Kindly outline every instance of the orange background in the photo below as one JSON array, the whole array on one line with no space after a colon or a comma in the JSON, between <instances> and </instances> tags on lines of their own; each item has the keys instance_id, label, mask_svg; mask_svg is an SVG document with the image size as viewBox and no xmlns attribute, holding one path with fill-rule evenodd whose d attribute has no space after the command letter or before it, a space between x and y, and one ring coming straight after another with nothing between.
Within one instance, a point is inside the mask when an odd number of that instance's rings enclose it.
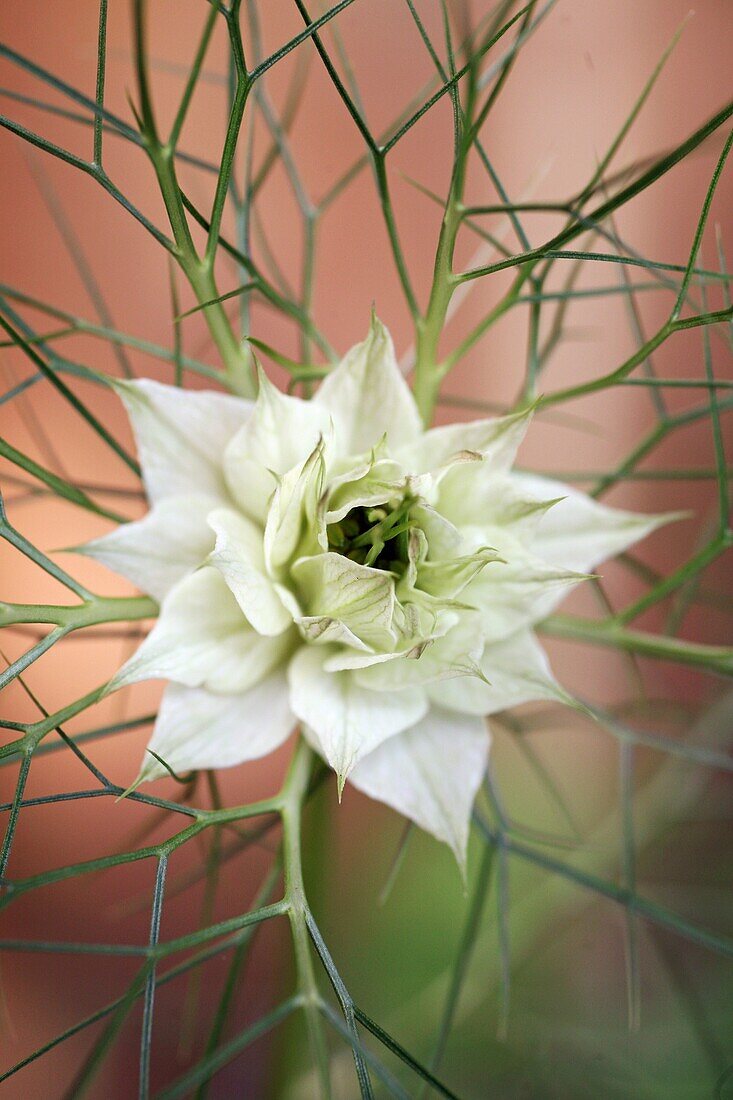
<instances>
[{"instance_id":1,"label":"orange background","mask_svg":"<svg viewBox=\"0 0 733 1100\"><path fill-rule=\"evenodd\" d=\"M484 137L509 196L558 201L578 191L610 143L689 5L677 0L564 0L524 49ZM61 207L101 288L117 329L169 346L173 330L164 252L93 181L2 133L0 137L0 279L74 314L96 320L94 309L48 206ZM393 332L399 355L409 351L411 333L368 171L332 206L319 231L314 305L316 321L340 353L364 336L372 301ZM723 104L730 53L730 7L724 0L702 0L615 164L619 166L676 144ZM121 990L130 960L85 966L75 959L8 954L2 964L6 1005L4 1066ZM433 74L405 5L381 0L358 0L339 20L374 133L380 131ZM29 896L7 911L4 936L141 941L146 937L147 911L124 917L121 900L150 887L152 867L139 865ZM541 416L521 454L522 464L549 472L609 468L619 461L654 421L648 393L631 387L567 406L579 424ZM70 479L132 490L130 474L47 384L40 384L2 410L2 435ZM409 184L408 177L441 194L446 188L451 132L448 99L413 130L390 159L397 222L421 303L428 291L439 214L433 203ZM100 801L24 812L8 871L12 879L126 846L148 813ZM86 0L32 1L0 11L0 35L7 44L93 96L97 5ZM721 141L719 134L619 216L619 232L645 256L684 264ZM293 135L293 150L308 193L316 201L363 148L353 125L314 56ZM570 336L554 358L543 387L551 390L607 372L635 348L620 297L574 306ZM715 518L715 482L635 482L613 491L610 501L644 510L693 509L695 518L663 530L639 554L658 569L670 569L692 555L702 525ZM523 375L527 316L517 309L488 334L446 383L448 393L500 403L511 402ZM70 640L29 669L27 681L50 712L100 684L121 664L132 640ZM175 68L190 62L203 4L159 2L150 5L155 101L162 119L170 119L183 83ZM35 497L9 482L4 487L10 520L46 551L80 543L108 526L77 508ZM182 143L187 152L215 160L223 137L225 42L219 33L206 64L211 77L198 91ZM285 175L278 168L263 194L260 214L271 246L289 278L297 282L301 260L300 222ZM557 675L572 688L592 684L596 698L611 698L623 689L623 664L614 654L558 644L550 646ZM131 145L107 136L104 161L110 176L161 226L164 218L150 165ZM128 4L110 4L107 108L129 119L126 92L134 87ZM56 584L7 546L1 546L4 599L65 601ZM48 1095L50 1066L58 1083L69 1080L89 1039L74 1040L6 1086L8 1096ZM4 112L85 157L92 151L89 130L6 99ZM90 755L111 778L125 785L136 772L147 734L140 731L105 741ZM224 775L224 797L241 802L274 790L287 753ZM713 463L709 424L675 434L651 464L710 468ZM87 785L78 762L61 753L33 765L28 796ZM70 732L153 709L160 687L147 685L106 701L70 728ZM252 964L246 1015L254 1017L271 1003L276 933L268 932ZM445 337L448 348L497 301L507 281L498 276L476 283ZM687 378L701 370L700 333L677 334L657 355L658 370ZM239 871L227 870L218 906L225 915L247 904L266 861L257 853ZM254 304L253 333L290 356L299 351L292 327L272 311ZM685 702L702 697L708 685L692 672L670 667L654 670L656 690ZM568 740L558 752L579 774L616 767L605 740L590 746ZM176 1033L166 1034L165 992L156 1019L154 1079L162 1082L179 1070ZM301 29L293 4L268 0L263 17L268 52ZM115 397L73 379L71 384L119 438L132 441ZM63 353L104 371L118 368L105 342L76 336L63 342ZM118 1078L123 1057L134 1061L137 1038L132 1030L98 1082L99 1096L128 1096L132 1085ZM132 590L94 564L64 556L65 567L97 591L114 594ZM709 610L689 614L684 635L711 643L726 642L726 619ZM59 105L66 101L5 60L0 84ZM342 814L346 850L365 820L383 820L352 791ZM165 937L194 928L199 906L177 900L165 909ZM183 325L185 352L217 363L200 316ZM5 692L5 715L22 722L37 718L34 705L16 684ZM185 168L182 184L204 209L211 203L212 176ZM29 373L22 354L2 349L3 391ZM293 54L268 79L272 99L281 104L297 61ZM661 323L670 299L655 294L643 304L648 333ZM137 352L128 353L136 371L169 380L171 371ZM526 219L534 244L546 239L559 224L549 215ZM614 599L635 595L635 584L612 568L605 570ZM718 190L710 224L730 210L730 173ZM13 659L29 644L28 637L8 631L2 651ZM141 513L144 503L132 495L104 499L127 514ZM470 180L471 202L497 201L477 173ZM597 285L611 285L618 271L609 264L587 276ZM469 265L479 242L466 236L459 246L459 263ZM683 408L702 399L679 390L668 395L671 408ZM221 291L235 287L238 275L223 261L219 274ZM438 4L423 4L428 26L439 36ZM11 799L16 767L2 770L3 798ZM707 234L702 262L715 267L714 236ZM248 1086L258 1096L262 1066L254 1059ZM35 313L26 314L40 332L57 326ZM593 598L581 593L574 606L593 614ZM661 620L653 612L640 624L653 629ZM719 562L710 582L725 579ZM52 441L38 438L37 421ZM460 415L446 406L442 419Z\"/></svg>"}]
</instances>

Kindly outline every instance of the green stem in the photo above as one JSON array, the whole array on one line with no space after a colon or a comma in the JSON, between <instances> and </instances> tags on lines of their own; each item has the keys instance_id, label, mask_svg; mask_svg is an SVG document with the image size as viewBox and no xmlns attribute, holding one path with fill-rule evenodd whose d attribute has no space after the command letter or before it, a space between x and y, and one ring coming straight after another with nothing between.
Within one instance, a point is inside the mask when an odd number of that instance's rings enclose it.
<instances>
[{"instance_id":1,"label":"green stem","mask_svg":"<svg viewBox=\"0 0 733 1100\"><path fill-rule=\"evenodd\" d=\"M520 299L520 293L524 285L530 277L529 269L520 274L504 296L493 309L491 309L464 339L444 360L442 366L442 371L447 374L455 365L478 341L491 326Z\"/></svg>"},{"instance_id":2,"label":"green stem","mask_svg":"<svg viewBox=\"0 0 733 1100\"><path fill-rule=\"evenodd\" d=\"M200 305L209 303L203 311L210 334L218 349L225 368L228 384L232 391L246 397L255 396L255 384L249 369L248 355L242 348L221 303L213 300L220 297L214 276L214 262L224 200L248 86L245 82L238 104L239 114L230 120L217 186L214 208L205 257L201 258L196 249L186 213L183 194L177 179L175 161L178 130L185 114L191 84L187 85L169 140L163 144L159 136L149 91L144 1L136 0L134 11L137 80L140 103L138 122L142 140L153 166L175 241L174 255L191 286ZM200 67L204 54L200 52L195 62ZM208 41L205 29L203 49ZM231 15L226 20L231 31Z\"/></svg>"},{"instance_id":3,"label":"green stem","mask_svg":"<svg viewBox=\"0 0 733 1100\"><path fill-rule=\"evenodd\" d=\"M0 627L24 624L50 623L72 630L108 622L131 621L155 617L159 606L149 597L95 597L76 605L43 605L0 603Z\"/></svg>"},{"instance_id":4,"label":"green stem","mask_svg":"<svg viewBox=\"0 0 733 1100\"><path fill-rule=\"evenodd\" d=\"M546 634L619 649L637 654L703 668L722 675L733 676L733 647L713 646L685 641L677 638L629 630L613 621L593 621L557 614L545 620L541 625L541 631Z\"/></svg>"},{"instance_id":5,"label":"green stem","mask_svg":"<svg viewBox=\"0 0 733 1100\"><path fill-rule=\"evenodd\" d=\"M288 908L294 947L298 989L304 1006L312 1055L319 1078L321 1095L328 1100L331 1096L329 1068L329 1056L319 1007L321 1000L316 981L306 920L307 906L302 872L301 831L302 806L311 777L314 755L302 737L296 748L282 792L283 850L285 881L285 900Z\"/></svg>"},{"instance_id":6,"label":"green stem","mask_svg":"<svg viewBox=\"0 0 733 1100\"><path fill-rule=\"evenodd\" d=\"M203 313L209 331L222 359L230 388L242 396L253 397L255 392L253 379L249 367L249 360L235 334L222 304L213 269L213 256L208 253L204 259L200 258L193 242L175 172L174 161L175 150L170 144L163 146L151 144L149 150L176 243L176 258L193 291L200 306L204 306Z\"/></svg>"},{"instance_id":7,"label":"green stem","mask_svg":"<svg viewBox=\"0 0 733 1100\"><path fill-rule=\"evenodd\" d=\"M677 570L667 576L642 597L623 610L615 617L615 621L624 625L636 618L649 608L676 591L691 580L699 577L707 567L731 546L732 541L730 533L726 531L723 535L714 539Z\"/></svg>"},{"instance_id":8,"label":"green stem","mask_svg":"<svg viewBox=\"0 0 733 1100\"><path fill-rule=\"evenodd\" d=\"M204 306L203 313L211 336L219 351L226 373L228 385L232 391L244 397L253 398L256 392L249 355L235 334L221 302L216 300L221 296L209 261L201 261L194 255L179 255L179 262L196 296L199 305Z\"/></svg>"},{"instance_id":9,"label":"green stem","mask_svg":"<svg viewBox=\"0 0 733 1100\"><path fill-rule=\"evenodd\" d=\"M597 392L605 389L624 380L636 366L643 362L673 333L692 328L729 321L733 316L733 310L726 309L682 319L670 319L654 335L620 366L613 371L592 381L548 394L541 399L540 407L546 407Z\"/></svg>"},{"instance_id":10,"label":"green stem","mask_svg":"<svg viewBox=\"0 0 733 1100\"><path fill-rule=\"evenodd\" d=\"M419 316L418 307L411 281L407 264L401 246L392 204L384 155L373 155L372 157L379 196L386 228L397 272L409 310L413 318L417 323Z\"/></svg>"},{"instance_id":11,"label":"green stem","mask_svg":"<svg viewBox=\"0 0 733 1100\"><path fill-rule=\"evenodd\" d=\"M458 282L452 272L452 262L456 238L461 221L460 200L463 172L457 170L443 218L436 254L432 286L426 314L417 324L415 371L414 378L414 396L425 427L429 426L432 420L441 382L445 372L439 362L438 349L452 295Z\"/></svg>"}]
</instances>

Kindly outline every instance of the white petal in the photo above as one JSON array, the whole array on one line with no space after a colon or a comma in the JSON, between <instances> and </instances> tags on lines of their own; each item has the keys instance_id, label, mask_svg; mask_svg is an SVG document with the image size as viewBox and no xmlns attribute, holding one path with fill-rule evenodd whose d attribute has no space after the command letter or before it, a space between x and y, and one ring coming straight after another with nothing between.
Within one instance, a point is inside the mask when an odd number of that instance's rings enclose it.
<instances>
[{"instance_id":1,"label":"white petal","mask_svg":"<svg viewBox=\"0 0 733 1100\"><path fill-rule=\"evenodd\" d=\"M211 563L221 574L247 619L259 634L271 636L280 634L292 624L292 617L283 604L273 583L265 573L262 530L246 517L230 509L219 508L209 514L208 523L216 534L216 546L209 559Z\"/></svg>"},{"instance_id":2,"label":"white petal","mask_svg":"<svg viewBox=\"0 0 733 1100\"><path fill-rule=\"evenodd\" d=\"M529 630L521 630L499 642L486 646L479 664L489 684L475 677L464 677L429 686L428 691L435 704L466 714L486 715L534 700L551 700L572 703L571 699L557 683L550 669L547 657L535 635Z\"/></svg>"},{"instance_id":3,"label":"white petal","mask_svg":"<svg viewBox=\"0 0 733 1100\"><path fill-rule=\"evenodd\" d=\"M201 565L213 547L213 535L206 521L207 514L218 504L214 497L191 493L184 496L169 496L158 502L141 520L121 525L109 533L76 549L129 579L145 592L160 601L181 578Z\"/></svg>"},{"instance_id":4,"label":"white petal","mask_svg":"<svg viewBox=\"0 0 733 1100\"><path fill-rule=\"evenodd\" d=\"M489 747L488 731L482 719L448 712L435 707L414 727L386 741L358 763L349 777L350 783L371 797L387 804L451 847L460 866L464 869L472 806L487 764Z\"/></svg>"},{"instance_id":5,"label":"white petal","mask_svg":"<svg viewBox=\"0 0 733 1100\"><path fill-rule=\"evenodd\" d=\"M304 646L295 655L289 666L289 677L292 709L299 719L314 731L324 757L338 774L340 787L356 762L383 741L417 722L427 711L426 695L419 689L394 692L375 692L361 688L350 672L325 672L324 665L331 654L327 647Z\"/></svg>"},{"instance_id":6,"label":"white petal","mask_svg":"<svg viewBox=\"0 0 733 1100\"><path fill-rule=\"evenodd\" d=\"M209 391L198 391L169 386L147 379L132 381L117 381L113 384L121 396L132 422L148 498L154 502L171 495L195 492L210 494L221 500L228 498L222 470L222 459L227 444L251 413L253 403L230 395Z\"/></svg>"},{"instance_id":7,"label":"white petal","mask_svg":"<svg viewBox=\"0 0 733 1100\"><path fill-rule=\"evenodd\" d=\"M149 747L179 774L195 769L228 767L266 755L284 743L296 723L289 706L287 684L283 673L275 673L242 695L217 695L202 689L169 684L165 691ZM165 776L168 771L154 758L146 753L139 779L149 780Z\"/></svg>"},{"instance_id":8,"label":"white petal","mask_svg":"<svg viewBox=\"0 0 733 1100\"><path fill-rule=\"evenodd\" d=\"M525 546L507 530L490 527L473 529L464 528L460 531L468 545L491 546L497 549L504 561L494 561L475 578L461 594L461 601L481 609L483 637L487 641L495 641L507 636L523 626L537 622L546 617L566 594L570 588L587 579L586 575L548 563L527 550Z\"/></svg>"},{"instance_id":9,"label":"white petal","mask_svg":"<svg viewBox=\"0 0 733 1100\"><path fill-rule=\"evenodd\" d=\"M395 604L394 580L390 573L362 565L339 554L330 552L300 559L293 565L292 574L301 596L304 607L308 615L336 620L344 624L367 645L391 650L397 640L392 625Z\"/></svg>"},{"instance_id":10,"label":"white petal","mask_svg":"<svg viewBox=\"0 0 733 1100\"><path fill-rule=\"evenodd\" d=\"M482 461L454 466L449 477L440 482L438 506L442 514L446 515L453 524L459 526L488 526L510 529L511 533L525 540L535 531L545 512L557 506L559 493L555 498L549 490L541 497L525 488L513 472L507 474L497 473Z\"/></svg>"},{"instance_id":11,"label":"white petal","mask_svg":"<svg viewBox=\"0 0 733 1100\"><path fill-rule=\"evenodd\" d=\"M276 486L276 475L282 475L304 461L313 450L320 438L330 433L330 418L327 412L310 401L283 394L260 372L259 392L252 415L226 448L224 468L228 486L236 501L251 518L264 524L269 501Z\"/></svg>"},{"instance_id":12,"label":"white petal","mask_svg":"<svg viewBox=\"0 0 733 1100\"><path fill-rule=\"evenodd\" d=\"M212 691L230 694L244 691L260 680L285 659L292 645L292 635L287 633L274 638L263 638L250 627L221 575L213 567L207 566L183 579L173 588L161 607L160 618L140 648L114 677L108 690L114 690L142 679L170 679L191 687L203 686Z\"/></svg>"},{"instance_id":13,"label":"white petal","mask_svg":"<svg viewBox=\"0 0 733 1100\"><path fill-rule=\"evenodd\" d=\"M510 468L525 434L533 411L529 409L508 416L446 425L431 429L409 446L395 452L395 457L412 473L434 471L454 459L464 456L470 461L476 455L483 455L484 462L495 473L505 472Z\"/></svg>"},{"instance_id":14,"label":"white petal","mask_svg":"<svg viewBox=\"0 0 733 1100\"><path fill-rule=\"evenodd\" d=\"M445 518L459 528L468 525L494 525L504 528L508 526L523 536L531 532L534 526L533 513L537 514L538 523L543 510L547 511L557 500L548 491L538 499L524 489L505 468L497 469L489 458L478 458L455 462L434 476L437 487L432 503Z\"/></svg>"},{"instance_id":15,"label":"white petal","mask_svg":"<svg viewBox=\"0 0 733 1100\"><path fill-rule=\"evenodd\" d=\"M608 507L594 500L587 495L561 482L539 476L514 472L512 478L521 490L536 499L565 497L550 509L538 525L532 545L538 554L551 563L578 570L588 570L620 553L662 525L680 518L680 514L645 515Z\"/></svg>"},{"instance_id":16,"label":"white petal","mask_svg":"<svg viewBox=\"0 0 733 1100\"><path fill-rule=\"evenodd\" d=\"M415 441L422 434L422 424L413 396L397 364L390 334L377 318L373 317L368 336L364 342L353 347L323 383L313 401L332 415L337 449L342 454L359 454L368 451L386 435L391 450Z\"/></svg>"}]
</instances>

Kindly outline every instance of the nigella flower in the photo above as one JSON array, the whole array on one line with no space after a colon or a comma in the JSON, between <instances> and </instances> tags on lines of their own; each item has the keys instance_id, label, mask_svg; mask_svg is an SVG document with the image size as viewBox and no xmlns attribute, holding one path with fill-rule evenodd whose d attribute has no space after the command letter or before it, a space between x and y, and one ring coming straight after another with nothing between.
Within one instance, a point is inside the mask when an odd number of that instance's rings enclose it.
<instances>
[{"instance_id":1,"label":"nigella flower","mask_svg":"<svg viewBox=\"0 0 733 1100\"><path fill-rule=\"evenodd\" d=\"M282 394L262 374L256 403L213 392L186 391L147 380L117 384L133 424L151 510L146 516L88 544L84 550L160 601L160 617L144 643L113 679L110 690L152 677L168 681L149 747L176 772L240 764L275 750L300 722L304 736L337 774L340 793L345 782L388 804L449 845L463 862L472 806L490 751L487 715L532 700L566 698L532 629L591 568L648 533L665 520L606 508L566 485L511 470L530 412L423 430L414 400L397 366L389 333L375 318L366 341L350 351L309 402ZM149 754L138 779L149 781L166 773Z\"/></svg>"}]
</instances>

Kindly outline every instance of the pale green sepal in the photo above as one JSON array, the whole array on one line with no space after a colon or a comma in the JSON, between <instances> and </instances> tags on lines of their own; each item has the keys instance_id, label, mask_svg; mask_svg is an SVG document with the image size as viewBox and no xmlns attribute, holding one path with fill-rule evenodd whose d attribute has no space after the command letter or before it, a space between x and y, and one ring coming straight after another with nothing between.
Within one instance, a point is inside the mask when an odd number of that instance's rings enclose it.
<instances>
[{"instance_id":1,"label":"pale green sepal","mask_svg":"<svg viewBox=\"0 0 733 1100\"><path fill-rule=\"evenodd\" d=\"M329 482L323 504L325 524L339 523L354 507L371 507L400 499L404 492L405 479L401 469L397 463L388 459L383 459L376 463L342 476Z\"/></svg>"},{"instance_id":2,"label":"pale green sepal","mask_svg":"<svg viewBox=\"0 0 733 1100\"><path fill-rule=\"evenodd\" d=\"M267 572L272 577L279 578L284 568L297 552L302 553L313 552L317 547L314 531L314 523L318 502L321 495L324 473L323 440L319 439L306 461L290 470L279 479L268 511L264 535L264 555Z\"/></svg>"},{"instance_id":3,"label":"pale green sepal","mask_svg":"<svg viewBox=\"0 0 733 1100\"><path fill-rule=\"evenodd\" d=\"M462 540L461 535L453 523L425 502L417 502L410 510L410 515L423 531L427 540L428 552L428 558L438 560L450 558L460 553L462 548Z\"/></svg>"},{"instance_id":4,"label":"pale green sepal","mask_svg":"<svg viewBox=\"0 0 733 1100\"><path fill-rule=\"evenodd\" d=\"M562 494L563 499L542 518L533 535L531 545L537 554L551 563L582 571L594 568L602 562L615 556L665 524L685 518L686 513L672 513L648 515L608 507L585 494L560 482L536 475L515 472L511 476L521 491L533 497L543 497Z\"/></svg>"},{"instance_id":5,"label":"pale green sepal","mask_svg":"<svg viewBox=\"0 0 733 1100\"><path fill-rule=\"evenodd\" d=\"M574 705L574 700L557 682L551 671L547 656L533 632L526 628L500 641L486 646L480 660L480 667L486 679L468 678L458 681L452 680L441 683L439 688L428 686L428 693L437 705L466 714L486 715L531 701L548 700Z\"/></svg>"},{"instance_id":6,"label":"pale green sepal","mask_svg":"<svg viewBox=\"0 0 733 1100\"><path fill-rule=\"evenodd\" d=\"M414 443L394 452L399 461L413 473L440 472L440 478L454 465L474 461L478 458L486 463L496 473L504 473L510 468L525 434L534 411L534 405L519 412L500 417L436 427L426 432Z\"/></svg>"},{"instance_id":7,"label":"pale green sepal","mask_svg":"<svg viewBox=\"0 0 733 1100\"><path fill-rule=\"evenodd\" d=\"M479 527L474 529L462 528L461 533L466 547L490 544L497 548L502 560L498 560L476 577L463 591L461 599L480 610L482 617L482 630L487 641L498 640L511 634L525 625L535 623L546 617L563 598L569 589L591 578L588 573L580 573L549 563L528 550L523 542L506 530Z\"/></svg>"},{"instance_id":8,"label":"pale green sepal","mask_svg":"<svg viewBox=\"0 0 733 1100\"><path fill-rule=\"evenodd\" d=\"M342 621L326 616L301 616L294 620L304 639L311 644L328 645L341 645L367 653L373 653L373 649L363 641Z\"/></svg>"},{"instance_id":9,"label":"pale green sepal","mask_svg":"<svg viewBox=\"0 0 733 1100\"><path fill-rule=\"evenodd\" d=\"M119 795L114 799L114 803L116 804L126 799L130 795L134 793L145 780L145 778L141 772L135 780Z\"/></svg>"},{"instance_id":10,"label":"pale green sepal","mask_svg":"<svg viewBox=\"0 0 733 1100\"><path fill-rule=\"evenodd\" d=\"M361 669L401 659L417 660L434 639L429 638L416 643L411 643L407 646L390 653L354 652L342 649L338 650L328 660L324 666L326 671L333 672Z\"/></svg>"},{"instance_id":11,"label":"pale green sepal","mask_svg":"<svg viewBox=\"0 0 733 1100\"><path fill-rule=\"evenodd\" d=\"M460 529L464 526L485 526L503 529L522 539L531 538L541 522L545 513L563 500L564 495L549 499L550 493L539 499L525 490L512 473L497 475L488 464L481 463L454 469L451 476L440 487L437 506L444 515Z\"/></svg>"},{"instance_id":12,"label":"pale green sepal","mask_svg":"<svg viewBox=\"0 0 733 1100\"><path fill-rule=\"evenodd\" d=\"M361 685L375 691L387 691L428 684L455 677L475 674L475 667L483 652L484 642L481 630L481 617L474 611L467 611L463 616L453 612L444 612L438 617L431 635L425 637L428 645L414 644L397 660L381 663L354 662L356 678Z\"/></svg>"},{"instance_id":13,"label":"pale green sepal","mask_svg":"<svg viewBox=\"0 0 733 1100\"><path fill-rule=\"evenodd\" d=\"M307 616L337 620L342 623L368 647L393 650L397 640L393 625L395 602L395 589L393 576L385 571L362 565L336 553L331 552L297 560L291 569Z\"/></svg>"},{"instance_id":14,"label":"pale green sepal","mask_svg":"<svg viewBox=\"0 0 733 1100\"><path fill-rule=\"evenodd\" d=\"M417 567L417 575L416 586L429 595L440 598L455 598L489 563L505 561L492 547L484 547L471 554L443 561L425 561Z\"/></svg>"}]
</instances>

